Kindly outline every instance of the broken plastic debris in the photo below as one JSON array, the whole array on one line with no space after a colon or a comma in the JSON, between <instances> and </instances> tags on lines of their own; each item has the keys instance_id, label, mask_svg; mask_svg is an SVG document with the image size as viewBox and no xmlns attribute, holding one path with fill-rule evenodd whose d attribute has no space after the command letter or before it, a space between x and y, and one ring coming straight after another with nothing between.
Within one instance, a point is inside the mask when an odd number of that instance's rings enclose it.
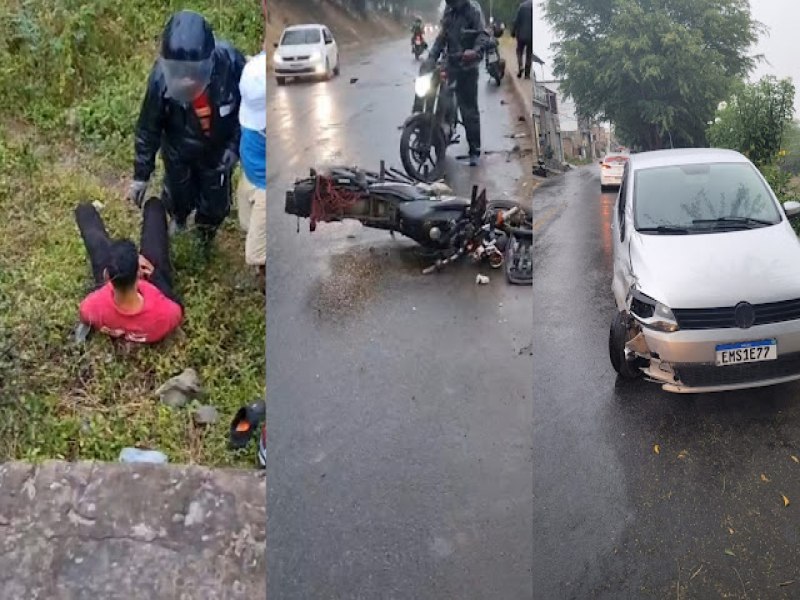
<instances>
[{"instance_id":1,"label":"broken plastic debris","mask_svg":"<svg viewBox=\"0 0 800 600\"><path fill-rule=\"evenodd\" d=\"M144 450L136 448L127 447L122 449L119 458L119 462L124 463L140 463L163 464L168 462L167 456L161 452L153 450Z\"/></svg>"},{"instance_id":2,"label":"broken plastic debris","mask_svg":"<svg viewBox=\"0 0 800 600\"><path fill-rule=\"evenodd\" d=\"M480 274L479 273L476 277L476 284L481 285L485 285L489 283L491 279L487 276Z\"/></svg>"},{"instance_id":3,"label":"broken plastic debris","mask_svg":"<svg viewBox=\"0 0 800 600\"><path fill-rule=\"evenodd\" d=\"M656 454L660 454L660 447L657 443L656 445L654 445L653 449Z\"/></svg>"}]
</instances>

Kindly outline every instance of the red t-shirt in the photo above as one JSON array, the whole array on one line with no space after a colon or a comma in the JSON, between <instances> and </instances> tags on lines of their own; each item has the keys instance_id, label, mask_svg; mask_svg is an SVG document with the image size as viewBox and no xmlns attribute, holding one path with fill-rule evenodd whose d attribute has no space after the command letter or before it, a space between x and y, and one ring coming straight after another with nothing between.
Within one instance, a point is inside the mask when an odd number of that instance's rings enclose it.
<instances>
[{"instance_id":1,"label":"red t-shirt","mask_svg":"<svg viewBox=\"0 0 800 600\"><path fill-rule=\"evenodd\" d=\"M154 284L141 279L138 283L138 290L143 299L142 308L136 313L122 313L114 302L114 290L110 282L87 296L80 304L80 315L81 321L115 338L122 337L131 342L142 343L155 343L161 341L180 325L183 315L181 306L167 297Z\"/></svg>"}]
</instances>

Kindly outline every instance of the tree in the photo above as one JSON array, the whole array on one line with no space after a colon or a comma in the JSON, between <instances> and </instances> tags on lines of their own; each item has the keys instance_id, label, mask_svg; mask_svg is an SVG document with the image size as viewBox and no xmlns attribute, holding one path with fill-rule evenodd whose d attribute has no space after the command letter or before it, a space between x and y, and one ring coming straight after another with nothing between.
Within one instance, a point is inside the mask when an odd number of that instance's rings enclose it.
<instances>
[{"instance_id":1,"label":"tree","mask_svg":"<svg viewBox=\"0 0 800 600\"><path fill-rule=\"evenodd\" d=\"M792 123L795 88L790 79L779 80L769 75L756 83L738 85L727 102L721 103L717 110L716 117L708 129L708 139L713 146L734 149L746 155L757 165L762 166L772 163L781 153L786 132Z\"/></svg>"},{"instance_id":2,"label":"tree","mask_svg":"<svg viewBox=\"0 0 800 600\"><path fill-rule=\"evenodd\" d=\"M650 149L705 145L707 125L720 101L727 96L733 85L751 70L757 57L750 57L746 52L764 28L751 18L748 0L545 0L545 15L561 39L555 45L554 74L564 79L564 92L573 98L584 112L614 123L618 136L629 145Z\"/></svg>"}]
</instances>

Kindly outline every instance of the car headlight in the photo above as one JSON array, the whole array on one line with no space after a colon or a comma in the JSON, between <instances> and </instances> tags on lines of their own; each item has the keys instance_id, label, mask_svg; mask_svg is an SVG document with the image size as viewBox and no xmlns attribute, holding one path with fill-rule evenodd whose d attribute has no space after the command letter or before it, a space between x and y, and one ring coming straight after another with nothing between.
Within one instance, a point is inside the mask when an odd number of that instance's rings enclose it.
<instances>
[{"instance_id":1,"label":"car headlight","mask_svg":"<svg viewBox=\"0 0 800 600\"><path fill-rule=\"evenodd\" d=\"M668 306L649 297L637 291L633 291L630 309L631 313L636 320L645 327L656 330L666 332L673 332L679 329L678 323L672 311Z\"/></svg>"},{"instance_id":2,"label":"car headlight","mask_svg":"<svg viewBox=\"0 0 800 600\"><path fill-rule=\"evenodd\" d=\"M417 96L421 98L427 96L431 88L433 74L428 74L422 75L416 78L415 85L415 92Z\"/></svg>"},{"instance_id":3,"label":"car headlight","mask_svg":"<svg viewBox=\"0 0 800 600\"><path fill-rule=\"evenodd\" d=\"M279 64L283 63L284 61L281 55L277 52L275 52L273 56L273 59L274 63Z\"/></svg>"},{"instance_id":4,"label":"car headlight","mask_svg":"<svg viewBox=\"0 0 800 600\"><path fill-rule=\"evenodd\" d=\"M322 58L322 54L321 52L317 50L318 51L313 51L310 56L310 61L313 62L317 62L321 60Z\"/></svg>"}]
</instances>

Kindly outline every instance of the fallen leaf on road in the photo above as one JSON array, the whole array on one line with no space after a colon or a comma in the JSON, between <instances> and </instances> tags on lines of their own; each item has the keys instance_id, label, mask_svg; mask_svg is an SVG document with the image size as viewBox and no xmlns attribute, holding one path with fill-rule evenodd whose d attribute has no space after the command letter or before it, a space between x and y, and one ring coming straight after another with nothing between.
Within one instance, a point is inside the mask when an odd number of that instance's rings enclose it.
<instances>
[{"instance_id":1,"label":"fallen leaf on road","mask_svg":"<svg viewBox=\"0 0 800 600\"><path fill-rule=\"evenodd\" d=\"M791 455L791 458L794 462L799 463L800 463L800 458L794 455Z\"/></svg>"},{"instance_id":2,"label":"fallen leaf on road","mask_svg":"<svg viewBox=\"0 0 800 600\"><path fill-rule=\"evenodd\" d=\"M731 556L735 557L736 556L734 552L730 549L725 549L725 554Z\"/></svg>"},{"instance_id":3,"label":"fallen leaf on road","mask_svg":"<svg viewBox=\"0 0 800 600\"><path fill-rule=\"evenodd\" d=\"M762 473L760 477L761 481L765 483L769 482L770 480L766 475Z\"/></svg>"},{"instance_id":4,"label":"fallen leaf on road","mask_svg":"<svg viewBox=\"0 0 800 600\"><path fill-rule=\"evenodd\" d=\"M733 528L729 527L728 526L728 530L731 535L733 535L735 532Z\"/></svg>"},{"instance_id":5,"label":"fallen leaf on road","mask_svg":"<svg viewBox=\"0 0 800 600\"><path fill-rule=\"evenodd\" d=\"M682 460L686 458L688 455L688 451L686 450L682 450L677 456L677 458Z\"/></svg>"},{"instance_id":6,"label":"fallen leaf on road","mask_svg":"<svg viewBox=\"0 0 800 600\"><path fill-rule=\"evenodd\" d=\"M790 503L790 501L786 495L781 494L784 504L784 507L788 507Z\"/></svg>"},{"instance_id":7,"label":"fallen leaf on road","mask_svg":"<svg viewBox=\"0 0 800 600\"><path fill-rule=\"evenodd\" d=\"M657 443L656 445L654 445L653 449L656 454L659 454L660 452L660 447Z\"/></svg>"}]
</instances>

